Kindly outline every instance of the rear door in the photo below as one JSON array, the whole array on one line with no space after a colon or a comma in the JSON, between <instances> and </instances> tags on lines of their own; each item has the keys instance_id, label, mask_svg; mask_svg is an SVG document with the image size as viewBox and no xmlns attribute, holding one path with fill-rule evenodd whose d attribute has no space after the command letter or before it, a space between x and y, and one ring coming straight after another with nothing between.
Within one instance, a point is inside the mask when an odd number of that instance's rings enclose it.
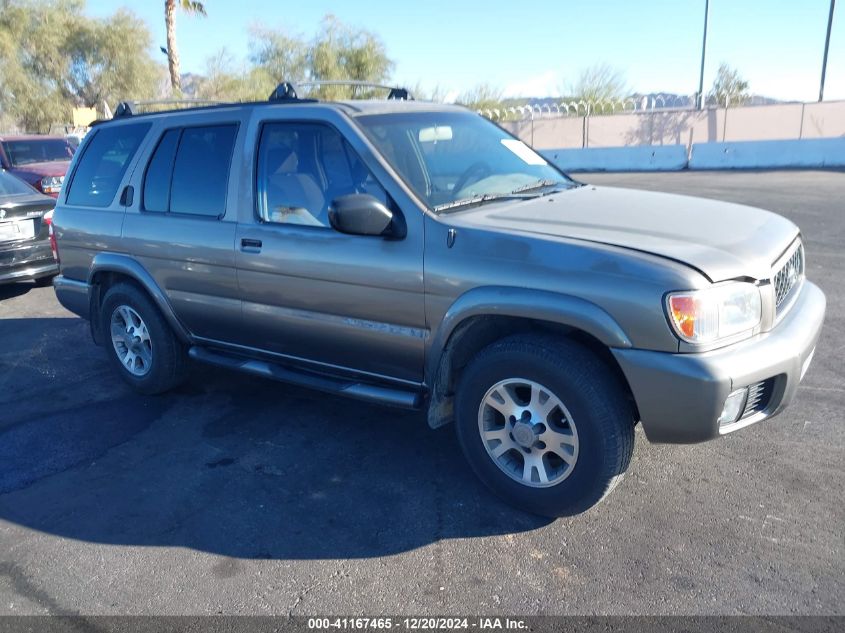
<instances>
[{"instance_id":1,"label":"rear door","mask_svg":"<svg viewBox=\"0 0 845 633\"><path fill-rule=\"evenodd\" d=\"M289 105L264 108L256 112L249 137L254 140L254 155L246 161L242 179L246 195L242 196L236 243L236 260L247 344L285 357L289 362L320 365L325 370L356 373L412 383L422 382L424 345L427 334L423 293L423 214L395 184L351 123L340 114L327 108L300 108ZM328 210L333 198L350 193L367 193L380 199L407 223L407 235L401 239L341 234L328 225Z\"/></svg>"},{"instance_id":2,"label":"rear door","mask_svg":"<svg viewBox=\"0 0 845 633\"><path fill-rule=\"evenodd\" d=\"M126 212L123 230L123 244L127 252L144 266L167 296L178 318L195 337L217 341L236 342L241 325L240 302L234 266L235 212L237 208L238 184L230 175L233 157L243 132L244 115L242 107L206 113L177 114L159 118L151 135L152 139L132 177L133 199Z\"/></svg>"}]
</instances>

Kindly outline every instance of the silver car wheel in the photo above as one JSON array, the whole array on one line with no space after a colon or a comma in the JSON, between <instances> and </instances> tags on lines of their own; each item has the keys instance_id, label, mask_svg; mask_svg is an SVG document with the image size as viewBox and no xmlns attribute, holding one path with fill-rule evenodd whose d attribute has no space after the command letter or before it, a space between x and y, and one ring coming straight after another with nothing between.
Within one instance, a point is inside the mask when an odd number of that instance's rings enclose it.
<instances>
[{"instance_id":1,"label":"silver car wheel","mask_svg":"<svg viewBox=\"0 0 845 633\"><path fill-rule=\"evenodd\" d=\"M119 305L112 313L110 325L110 329L113 346L119 360L126 370L136 377L143 377L150 371L152 364L152 344L147 326L136 311L131 307L124 305Z\"/></svg>"},{"instance_id":2,"label":"silver car wheel","mask_svg":"<svg viewBox=\"0 0 845 633\"><path fill-rule=\"evenodd\" d=\"M551 390L536 382L518 378L510 378L497 383L490 388L483 398L478 411L478 424L480 436L489 456L499 468L515 481L527 486L540 488L558 485L571 474L578 458L578 434L572 417L562 402Z\"/></svg>"}]
</instances>

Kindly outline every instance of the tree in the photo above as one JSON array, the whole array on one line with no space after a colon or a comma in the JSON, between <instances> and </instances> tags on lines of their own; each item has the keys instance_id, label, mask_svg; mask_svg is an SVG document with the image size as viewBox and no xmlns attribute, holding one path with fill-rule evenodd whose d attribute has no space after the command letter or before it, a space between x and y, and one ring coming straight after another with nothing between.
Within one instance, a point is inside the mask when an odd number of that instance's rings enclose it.
<instances>
[{"instance_id":1,"label":"tree","mask_svg":"<svg viewBox=\"0 0 845 633\"><path fill-rule=\"evenodd\" d=\"M113 17L101 21L87 20L80 21L76 30L68 33L63 52L69 63L69 69L64 81L64 93L77 105L90 107L101 105L104 101L113 103L123 99L148 97L154 94L160 70L147 54L138 54L137 51L148 51L151 41L149 33L141 20L125 10L118 10Z\"/></svg>"},{"instance_id":2,"label":"tree","mask_svg":"<svg viewBox=\"0 0 845 633\"><path fill-rule=\"evenodd\" d=\"M418 100L439 103L444 103L446 100L448 95L447 91L438 84L437 84L432 87L427 87L418 81L413 86L409 88L409 91L414 98Z\"/></svg>"},{"instance_id":3,"label":"tree","mask_svg":"<svg viewBox=\"0 0 845 633\"><path fill-rule=\"evenodd\" d=\"M595 104L604 101L610 101L624 98L628 91L627 81L623 72L605 63L591 66L582 70L577 81L569 89L570 94L576 99Z\"/></svg>"},{"instance_id":4,"label":"tree","mask_svg":"<svg viewBox=\"0 0 845 633\"><path fill-rule=\"evenodd\" d=\"M81 9L81 2L72 0L34 5L21 2L8 2L0 10L0 109L20 127L27 131L46 129L56 116L65 121L70 120L71 106L64 97L61 90L61 81L66 69L65 61L59 51L64 47L65 33L76 29L77 16Z\"/></svg>"},{"instance_id":5,"label":"tree","mask_svg":"<svg viewBox=\"0 0 845 633\"><path fill-rule=\"evenodd\" d=\"M320 30L310 41L302 37L256 25L250 28L250 61L262 70L278 84L282 81L335 80L355 80L381 84L386 81L393 67L393 63L388 56L383 42L372 32L347 26L332 15L326 15L321 23ZM373 92L342 86L329 85L306 91L306 95L326 99L341 99L356 96L368 96Z\"/></svg>"},{"instance_id":6,"label":"tree","mask_svg":"<svg viewBox=\"0 0 845 633\"><path fill-rule=\"evenodd\" d=\"M308 57L310 78L317 80L354 80L378 83L386 81L393 67L393 63L387 55L383 42L372 32L347 26L332 15L326 15L321 24L321 30L312 42ZM355 96L368 96L347 87L337 86L324 86L315 91L317 96L324 99L340 99Z\"/></svg>"},{"instance_id":7,"label":"tree","mask_svg":"<svg viewBox=\"0 0 845 633\"><path fill-rule=\"evenodd\" d=\"M290 35L282 31L278 31L256 24L250 27L250 60L257 66L264 69L270 77L274 78L277 84L285 80L289 81L303 78L307 75L309 67L309 45L301 36Z\"/></svg>"},{"instance_id":8,"label":"tree","mask_svg":"<svg viewBox=\"0 0 845 633\"><path fill-rule=\"evenodd\" d=\"M201 99L206 99L214 101L252 101L265 100L278 84L271 76L265 67L257 66L250 68L237 68L229 54L225 49L221 49L218 53L206 61L206 67L205 76L199 79L196 88L196 96Z\"/></svg>"},{"instance_id":9,"label":"tree","mask_svg":"<svg viewBox=\"0 0 845 633\"><path fill-rule=\"evenodd\" d=\"M707 99L708 103L721 106L738 105L747 101L750 96L748 92L749 82L742 78L737 70L732 68L727 64L723 62L718 66L717 75Z\"/></svg>"},{"instance_id":10,"label":"tree","mask_svg":"<svg viewBox=\"0 0 845 633\"><path fill-rule=\"evenodd\" d=\"M487 83L481 83L463 93L457 98L456 102L470 109L476 110L495 109L502 107L503 91Z\"/></svg>"},{"instance_id":11,"label":"tree","mask_svg":"<svg viewBox=\"0 0 845 633\"><path fill-rule=\"evenodd\" d=\"M165 0L165 14L168 64L172 90L179 95L181 92L181 86L180 63L176 40L175 21L175 12L178 5L181 10L189 14L194 14L205 16L206 12L203 3L193 0Z\"/></svg>"},{"instance_id":12,"label":"tree","mask_svg":"<svg viewBox=\"0 0 845 633\"><path fill-rule=\"evenodd\" d=\"M70 122L72 107L98 105L104 100L113 102L123 98L141 99L155 95L157 78L162 71L149 56L150 35L143 22L129 12L122 11L105 20L89 18L83 13L84 3L80 0L10 0L0 4L0 108L4 126L14 126L27 131L47 131L53 123Z\"/></svg>"}]
</instances>

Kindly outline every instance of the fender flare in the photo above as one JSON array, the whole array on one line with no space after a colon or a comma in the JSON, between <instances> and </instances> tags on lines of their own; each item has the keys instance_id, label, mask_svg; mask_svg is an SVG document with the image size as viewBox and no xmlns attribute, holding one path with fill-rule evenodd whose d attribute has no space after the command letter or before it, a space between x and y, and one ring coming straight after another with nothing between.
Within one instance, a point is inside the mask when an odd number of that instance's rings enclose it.
<instances>
[{"instance_id":1,"label":"fender flare","mask_svg":"<svg viewBox=\"0 0 845 633\"><path fill-rule=\"evenodd\" d=\"M440 364L451 336L466 319L481 316L502 316L524 318L568 326L587 333L609 348L633 348L632 343L620 325L604 309L593 303L574 296L554 292L507 286L485 286L472 289L462 295L449 307L439 327L433 336L426 364L427 384L434 386Z\"/></svg>"},{"instance_id":2,"label":"fender flare","mask_svg":"<svg viewBox=\"0 0 845 633\"><path fill-rule=\"evenodd\" d=\"M127 276L141 286L153 300L179 339L185 343L191 343L191 335L177 317L167 297L152 276L140 262L128 255L113 253L98 253L94 258L90 267L87 280L90 287L94 286L96 274L105 272L116 273ZM95 295L92 292L92 300Z\"/></svg>"}]
</instances>

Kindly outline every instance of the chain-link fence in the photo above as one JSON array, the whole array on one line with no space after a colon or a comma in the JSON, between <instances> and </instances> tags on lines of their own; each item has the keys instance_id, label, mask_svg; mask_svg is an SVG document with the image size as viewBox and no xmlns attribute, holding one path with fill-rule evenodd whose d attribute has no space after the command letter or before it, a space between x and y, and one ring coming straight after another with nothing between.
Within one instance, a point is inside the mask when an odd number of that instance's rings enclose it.
<instances>
[{"instance_id":1,"label":"chain-link fence","mask_svg":"<svg viewBox=\"0 0 845 633\"><path fill-rule=\"evenodd\" d=\"M668 110L694 110L696 103L696 95L661 94L635 95L623 98L592 100L579 99L558 101L547 99L528 104L514 105L503 105L499 107L482 108L477 111L487 118L497 121L516 121L535 118L551 118L567 116L595 116L631 112L648 112ZM707 107L732 107L768 105L778 102L765 97L753 95L739 98L732 102L729 96L724 103L708 103Z\"/></svg>"}]
</instances>

